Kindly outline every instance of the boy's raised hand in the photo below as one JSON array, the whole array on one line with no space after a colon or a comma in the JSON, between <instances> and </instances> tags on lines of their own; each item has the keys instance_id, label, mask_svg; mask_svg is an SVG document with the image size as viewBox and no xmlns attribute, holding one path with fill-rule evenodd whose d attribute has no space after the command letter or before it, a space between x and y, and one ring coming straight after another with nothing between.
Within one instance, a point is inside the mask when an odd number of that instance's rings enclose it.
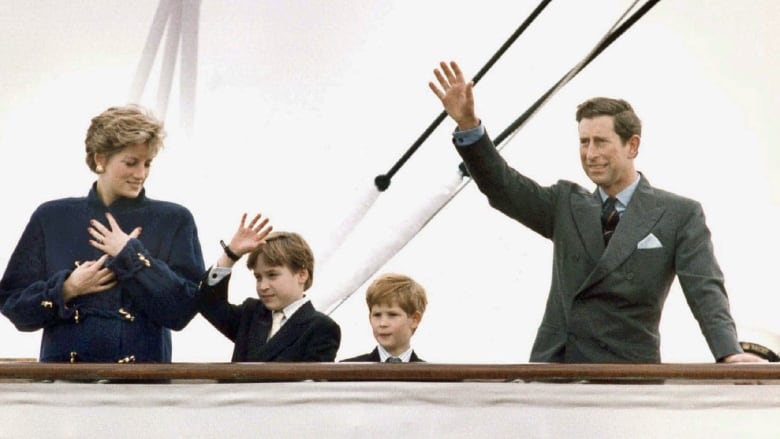
<instances>
[{"instance_id":1,"label":"boy's raised hand","mask_svg":"<svg viewBox=\"0 0 780 439\"><path fill-rule=\"evenodd\" d=\"M262 218L261 214L255 215L250 222L246 225L247 214L244 213L238 228L230 241L229 246L233 253L240 257L253 251L265 243L265 239L271 232L273 228L269 223L269 218Z\"/></svg>"},{"instance_id":2,"label":"boy's raised hand","mask_svg":"<svg viewBox=\"0 0 780 439\"><path fill-rule=\"evenodd\" d=\"M458 130L466 130L474 128L479 125L479 118L476 116L473 92L473 81L466 81L462 72L456 62L453 61L448 64L445 62L440 62L440 68L434 69L434 74L439 82L440 88L433 82L429 82L429 86L443 104L445 110L449 115L458 125Z\"/></svg>"}]
</instances>

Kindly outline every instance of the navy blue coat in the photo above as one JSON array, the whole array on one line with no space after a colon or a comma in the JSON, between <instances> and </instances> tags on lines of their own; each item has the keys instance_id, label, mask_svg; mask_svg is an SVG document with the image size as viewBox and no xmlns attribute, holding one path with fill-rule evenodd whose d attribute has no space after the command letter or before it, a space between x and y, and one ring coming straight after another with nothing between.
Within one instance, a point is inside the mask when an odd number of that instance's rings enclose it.
<instances>
[{"instance_id":1,"label":"navy blue coat","mask_svg":"<svg viewBox=\"0 0 780 439\"><path fill-rule=\"evenodd\" d=\"M148 199L144 191L135 199L121 198L109 207L100 202L94 184L87 197L61 199L42 203L32 215L10 259L0 284L0 310L21 331L43 330L39 360L46 362L80 361L101 362L131 361L148 362L171 362L171 329L178 330L185 327L196 313L195 294L204 265L195 222L190 212L178 204ZM90 236L87 231L91 218L107 225L106 212L112 213L121 228L128 233L140 225L143 229L138 239L131 239L116 257L109 257L106 266L116 274L119 285L105 292L80 296L65 305L62 292L63 283L73 270L76 262L98 259L102 253L89 244Z\"/></svg>"}]
</instances>

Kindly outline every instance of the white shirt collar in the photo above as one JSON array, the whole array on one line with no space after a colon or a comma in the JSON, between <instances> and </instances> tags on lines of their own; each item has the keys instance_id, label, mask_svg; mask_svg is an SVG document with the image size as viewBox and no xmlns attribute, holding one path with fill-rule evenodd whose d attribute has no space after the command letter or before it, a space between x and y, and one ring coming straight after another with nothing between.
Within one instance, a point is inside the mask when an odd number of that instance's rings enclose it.
<instances>
[{"instance_id":1,"label":"white shirt collar","mask_svg":"<svg viewBox=\"0 0 780 439\"><path fill-rule=\"evenodd\" d=\"M385 362L387 358L391 356L381 345L377 345L377 347L381 362ZM410 348L400 355L396 357L398 357L404 362L409 362L413 351L413 349L410 345Z\"/></svg>"},{"instance_id":2,"label":"white shirt collar","mask_svg":"<svg viewBox=\"0 0 780 439\"><path fill-rule=\"evenodd\" d=\"M616 207L620 213L628 206L639 183L641 178L641 174L637 172L637 178L627 187L620 192L615 196L618 202L616 205ZM609 197L599 185L598 190L602 203Z\"/></svg>"},{"instance_id":3,"label":"white shirt collar","mask_svg":"<svg viewBox=\"0 0 780 439\"><path fill-rule=\"evenodd\" d=\"M296 300L285 307L281 310L284 314L285 318L282 321L283 324L287 320L302 306L310 299L304 295L301 299Z\"/></svg>"}]
</instances>

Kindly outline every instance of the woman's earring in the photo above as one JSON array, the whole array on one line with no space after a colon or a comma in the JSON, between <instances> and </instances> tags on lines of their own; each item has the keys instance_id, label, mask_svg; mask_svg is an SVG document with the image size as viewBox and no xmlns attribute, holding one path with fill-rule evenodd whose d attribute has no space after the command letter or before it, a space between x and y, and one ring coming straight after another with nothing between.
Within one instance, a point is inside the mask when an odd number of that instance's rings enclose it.
<instances>
[{"instance_id":1,"label":"woman's earring","mask_svg":"<svg viewBox=\"0 0 780 439\"><path fill-rule=\"evenodd\" d=\"M103 173L105 170L103 166L99 164L97 165L96 166L96 172L99 173Z\"/></svg>"}]
</instances>

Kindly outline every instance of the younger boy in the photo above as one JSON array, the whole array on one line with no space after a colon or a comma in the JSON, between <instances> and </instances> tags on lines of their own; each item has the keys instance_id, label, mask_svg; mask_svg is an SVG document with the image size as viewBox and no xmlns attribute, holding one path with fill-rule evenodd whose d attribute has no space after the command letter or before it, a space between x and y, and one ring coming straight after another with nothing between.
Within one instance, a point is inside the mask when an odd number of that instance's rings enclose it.
<instances>
[{"instance_id":1,"label":"younger boy","mask_svg":"<svg viewBox=\"0 0 780 439\"><path fill-rule=\"evenodd\" d=\"M198 293L199 311L207 320L235 344L232 358L232 362L331 362L335 359L341 340L340 327L331 318L315 309L304 293L313 283L314 258L310 247L299 234L287 232L272 232L267 219L260 221L260 215L256 215L249 224L245 226L246 214L244 214L238 229L228 246L221 241L224 251L215 265L209 269L201 283ZM228 286L232 267L243 255L248 253L247 267L253 272L256 279L256 288L259 299L247 298L240 306L228 303Z\"/></svg>"},{"instance_id":2,"label":"younger boy","mask_svg":"<svg viewBox=\"0 0 780 439\"><path fill-rule=\"evenodd\" d=\"M382 275L374 280L367 289L366 300L369 311L369 319L373 333L378 345L372 352L343 360L347 362L424 362L416 354L411 346L411 338L420 323L427 304L427 298L424 288L408 276L390 273Z\"/></svg>"}]
</instances>

